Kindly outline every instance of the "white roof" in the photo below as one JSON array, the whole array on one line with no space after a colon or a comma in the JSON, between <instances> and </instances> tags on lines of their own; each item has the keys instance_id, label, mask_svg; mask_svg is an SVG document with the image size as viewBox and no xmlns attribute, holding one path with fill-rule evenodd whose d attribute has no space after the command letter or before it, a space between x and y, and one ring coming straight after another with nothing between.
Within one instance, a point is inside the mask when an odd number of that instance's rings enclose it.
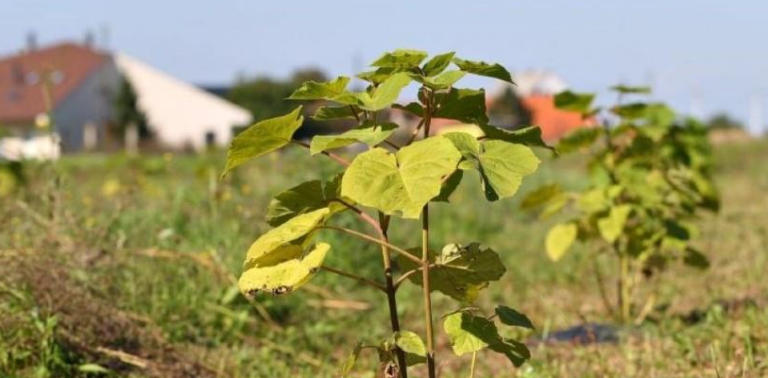
<instances>
[{"instance_id":1,"label":"white roof","mask_svg":"<svg viewBox=\"0 0 768 378\"><path fill-rule=\"evenodd\" d=\"M232 127L246 125L251 122L251 115L247 110L185 82L157 70L144 63L123 54L115 54L115 62L121 73L127 77L137 94L139 108L146 114L150 128L164 145L174 148L180 148L191 146L198 150L205 148L207 132L215 134L215 144L226 145L232 139Z\"/></svg>"},{"instance_id":2,"label":"white roof","mask_svg":"<svg viewBox=\"0 0 768 378\"><path fill-rule=\"evenodd\" d=\"M569 85L558 75L550 71L538 69L532 69L519 72L512 75L516 85L511 86L518 96L525 97L533 95L554 95L568 89ZM499 95L511 85L505 83L495 90Z\"/></svg>"}]
</instances>

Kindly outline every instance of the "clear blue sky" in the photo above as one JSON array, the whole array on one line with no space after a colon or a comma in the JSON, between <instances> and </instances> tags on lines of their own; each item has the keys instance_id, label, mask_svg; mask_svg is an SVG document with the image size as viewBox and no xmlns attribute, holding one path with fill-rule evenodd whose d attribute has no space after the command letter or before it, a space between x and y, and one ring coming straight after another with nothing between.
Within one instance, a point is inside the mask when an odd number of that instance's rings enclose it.
<instances>
[{"instance_id":1,"label":"clear blue sky","mask_svg":"<svg viewBox=\"0 0 768 378\"><path fill-rule=\"evenodd\" d=\"M630 84L654 84L656 97L669 101L686 112L693 98L698 98L706 115L723 109L747 121L750 98L768 95L768 1L764 0L569 0L507 1L395 0L377 2L345 0L332 1L306 0L219 0L215 1L145 0L122 1L112 0L0 0L0 52L4 55L22 47L27 32L35 31L41 44L66 39L82 40L85 31L109 26L109 46L149 62L165 71L194 83L229 84L238 74L287 76L296 67L317 66L332 74L349 74L357 60L369 62L384 50L402 47L425 49L434 52L454 50L463 56L502 63L511 69L546 68L561 74L576 90L598 91L618 81Z\"/></svg>"}]
</instances>

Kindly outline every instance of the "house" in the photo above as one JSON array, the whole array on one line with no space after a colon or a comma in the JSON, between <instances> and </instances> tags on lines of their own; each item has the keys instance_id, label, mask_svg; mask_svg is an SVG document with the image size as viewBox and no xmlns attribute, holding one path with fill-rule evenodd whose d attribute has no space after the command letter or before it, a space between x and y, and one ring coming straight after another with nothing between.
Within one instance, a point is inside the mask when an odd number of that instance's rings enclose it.
<instances>
[{"instance_id":1,"label":"house","mask_svg":"<svg viewBox=\"0 0 768 378\"><path fill-rule=\"evenodd\" d=\"M507 101L509 97L505 96L505 91L512 90L520 102L520 106L524 107L530 114L530 124L540 126L543 139L548 142L554 142L575 128L594 126L595 119L583 119L580 113L561 110L555 107L554 100L555 95L568 89L567 83L559 76L551 72L540 70L527 70L514 75L515 85L503 83L486 94L486 109L490 110L495 106L505 106L502 101ZM431 134L441 134L454 131L461 131L476 134L481 133L478 127L449 119L433 118L430 130ZM393 109L390 113L391 120L402 125L407 125L410 130L419 122L419 118L399 109ZM510 127L503 120L491 118L491 124L502 127Z\"/></svg>"},{"instance_id":2,"label":"house","mask_svg":"<svg viewBox=\"0 0 768 378\"><path fill-rule=\"evenodd\" d=\"M233 137L233 128L246 126L252 121L250 112L200 88L177 79L131 57L123 54L115 54L115 62L120 72L128 78L138 97L138 106L146 114L149 126L156 137L166 146L176 149L191 148L198 151L212 145L221 146L227 145Z\"/></svg>"},{"instance_id":3,"label":"house","mask_svg":"<svg viewBox=\"0 0 768 378\"><path fill-rule=\"evenodd\" d=\"M63 43L40 49L31 48L18 54L0 59L0 122L6 133L17 138L39 144L41 134L47 134L45 128L50 114L64 152L84 150L86 143L95 144L104 138L106 124L110 122L112 111L112 94L116 92L119 74L109 55L86 46L69 43Z\"/></svg>"},{"instance_id":4,"label":"house","mask_svg":"<svg viewBox=\"0 0 768 378\"><path fill-rule=\"evenodd\" d=\"M76 152L95 149L103 150L108 148L110 138L122 139L122 135L109 135L113 122L115 98L124 77L130 82L138 96L137 107L145 114L155 142L163 148L201 150L210 145L225 146L233 137L232 128L250 124L251 117L248 111L194 86L177 79L133 58L100 50L89 44L61 43L38 49L32 46L17 54L0 59L0 124L6 136L0 142L0 155L3 150L2 146L20 146L25 143L38 143L49 132L44 127L49 115L63 152Z\"/></svg>"},{"instance_id":5,"label":"house","mask_svg":"<svg viewBox=\"0 0 768 378\"><path fill-rule=\"evenodd\" d=\"M541 127L543 139L548 142L557 140L575 128L594 126L595 119L583 119L580 113L561 110L555 107L554 100L555 95L568 89L568 84L558 75L545 70L527 70L514 75L515 84L511 88L531 115L530 123ZM510 88L510 84L502 84L492 93L490 101L492 103L501 96L504 91Z\"/></svg>"}]
</instances>

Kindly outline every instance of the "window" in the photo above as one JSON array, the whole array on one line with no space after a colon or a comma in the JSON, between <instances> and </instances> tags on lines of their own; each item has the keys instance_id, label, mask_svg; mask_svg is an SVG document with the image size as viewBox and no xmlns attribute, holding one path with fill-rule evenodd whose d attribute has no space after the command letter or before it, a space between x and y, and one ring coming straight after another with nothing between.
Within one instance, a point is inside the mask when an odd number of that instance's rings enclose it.
<instances>
[{"instance_id":1,"label":"window","mask_svg":"<svg viewBox=\"0 0 768 378\"><path fill-rule=\"evenodd\" d=\"M205 133L205 146L207 147L211 147L215 146L216 140L216 136L214 132L210 131L209 131Z\"/></svg>"}]
</instances>

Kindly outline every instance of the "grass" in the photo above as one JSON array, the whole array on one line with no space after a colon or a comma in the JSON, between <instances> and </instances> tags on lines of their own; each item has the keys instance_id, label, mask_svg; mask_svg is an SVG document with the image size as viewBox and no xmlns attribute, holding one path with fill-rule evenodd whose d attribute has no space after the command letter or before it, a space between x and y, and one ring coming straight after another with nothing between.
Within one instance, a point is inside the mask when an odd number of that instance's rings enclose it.
<instances>
[{"instance_id":1,"label":"grass","mask_svg":"<svg viewBox=\"0 0 768 378\"><path fill-rule=\"evenodd\" d=\"M248 245L268 228L262 215L272 195L288 187L338 170L330 160L313 160L298 150L251 163L222 182L218 180L224 157L218 152L200 156L170 155L130 158L122 156L70 156L53 165L25 165L26 184L0 201L0 377L192 377L337 377L338 367L358 340L373 344L387 337L388 321L384 297L350 281L322 272L303 290L276 299L265 295L252 304L237 294L233 283ZM549 262L543 252L543 235L552 221L540 222L517 210L517 200L486 204L474 179L466 180L454 197L457 207L434 206L432 220L435 248L450 242L482 241L502 254L509 272L486 292L480 304L503 303L527 313L538 329L529 336L534 358L520 369L488 353L479 359L476 376L563 377L762 377L768 375L768 283L764 278L768 263L768 145L764 141L717 147L717 179L723 198L722 212L702 217L699 246L713 262L705 274L677 265L645 286L656 288L657 304L645 322L623 332L619 343L581 345L535 341L557 330L579 324L610 322L598 293L593 271L595 259L588 246L580 246L557 264ZM320 234L335 246L327 264L378 279L380 257L376 247L328 233ZM546 159L539 172L523 185L522 194L540 183L556 181L572 186L583 185L579 161ZM397 295L404 328L422 333L419 289L408 285ZM438 333L438 362L442 377L467 377L470 356L453 357L444 335ZM419 245L419 222L399 221L393 224L392 240L401 246ZM375 377L375 355L364 354L354 376ZM613 260L603 255L596 261L610 283ZM436 314L450 311L449 302L435 295ZM343 218L339 222L354 227L353 218Z\"/></svg>"}]
</instances>

